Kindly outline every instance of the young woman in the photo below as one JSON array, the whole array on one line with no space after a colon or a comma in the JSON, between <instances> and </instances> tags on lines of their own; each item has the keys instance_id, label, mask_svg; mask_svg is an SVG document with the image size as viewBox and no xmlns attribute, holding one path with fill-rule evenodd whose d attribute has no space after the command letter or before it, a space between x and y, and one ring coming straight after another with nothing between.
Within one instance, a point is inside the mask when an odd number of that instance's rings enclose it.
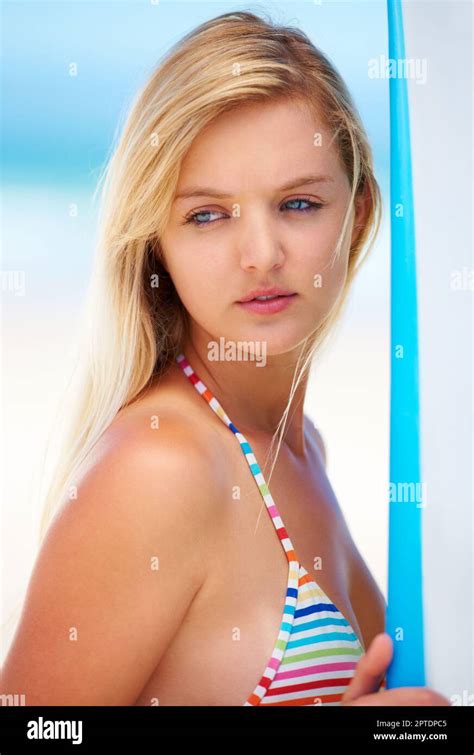
<instances>
[{"instance_id":1,"label":"young woman","mask_svg":"<svg viewBox=\"0 0 474 755\"><path fill-rule=\"evenodd\" d=\"M54 514L37 559L19 625L4 667L2 692L24 692L27 705L448 705L446 698L424 687L384 691L383 679L392 654L391 639L383 632L385 603L354 543L326 475L324 441L303 410L310 360L340 315L354 276L380 225L380 197L367 138L348 91L336 70L300 30L277 26L251 13L237 11L214 18L183 38L156 69L133 106L107 170L87 342L70 434L48 499L44 524Z\"/></svg>"}]
</instances>

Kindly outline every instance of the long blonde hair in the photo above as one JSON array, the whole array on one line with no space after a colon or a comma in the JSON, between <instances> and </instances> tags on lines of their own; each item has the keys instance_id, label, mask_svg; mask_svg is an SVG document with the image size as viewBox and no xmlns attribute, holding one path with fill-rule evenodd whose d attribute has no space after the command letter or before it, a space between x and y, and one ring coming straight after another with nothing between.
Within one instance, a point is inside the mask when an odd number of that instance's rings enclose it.
<instances>
[{"instance_id":1,"label":"long blonde hair","mask_svg":"<svg viewBox=\"0 0 474 755\"><path fill-rule=\"evenodd\" d=\"M179 353L188 322L187 315L162 260L159 237L165 227L178 179L181 162L199 132L218 115L243 103L297 98L318 109L330 129L352 187L350 201L335 254L339 254L356 194L368 189L370 196L370 212L350 250L347 275L342 294L322 325L303 344L286 409L277 429L280 447L292 398L318 347L340 315L352 279L367 255L361 254L372 232L369 250L378 231L381 213L380 191L373 172L371 149L361 122L345 84L335 68L300 29L275 24L251 12L228 12L199 25L173 46L138 93L98 185L101 195L96 254L87 303L85 329L71 392L75 403L68 415L68 426L44 504L39 533L42 538L57 506L64 499L95 444L121 408L133 402L157 375L162 374Z\"/></svg>"}]
</instances>

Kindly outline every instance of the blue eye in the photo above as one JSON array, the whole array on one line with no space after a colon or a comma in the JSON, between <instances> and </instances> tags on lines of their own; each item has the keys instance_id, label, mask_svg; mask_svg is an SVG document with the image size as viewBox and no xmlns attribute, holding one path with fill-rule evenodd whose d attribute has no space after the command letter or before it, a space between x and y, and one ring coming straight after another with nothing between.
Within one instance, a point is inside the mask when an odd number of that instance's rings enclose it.
<instances>
[{"instance_id":1,"label":"blue eye","mask_svg":"<svg viewBox=\"0 0 474 755\"><path fill-rule=\"evenodd\" d=\"M206 226L212 224L216 220L209 220L209 216L216 215L223 215L217 211L203 210L191 213L189 217L186 219L185 224L191 223L199 227ZM284 203L283 208L292 203L303 203L307 205L306 207L289 207L286 209L298 212L309 212L317 210L324 206L322 203L318 203L304 198L295 198Z\"/></svg>"},{"instance_id":2,"label":"blue eye","mask_svg":"<svg viewBox=\"0 0 474 755\"><path fill-rule=\"evenodd\" d=\"M216 211L202 210L204 211L198 211L192 214L187 218L186 223L192 223L198 226L202 226L210 224L216 221L202 220L197 219L203 216L208 216L214 214L223 214Z\"/></svg>"},{"instance_id":3,"label":"blue eye","mask_svg":"<svg viewBox=\"0 0 474 755\"><path fill-rule=\"evenodd\" d=\"M320 203L314 202L304 198L295 198L286 202L284 206L293 203L306 203L307 207L298 207L300 208L293 207L287 208L291 210L295 210L298 212L306 212L321 208L323 205Z\"/></svg>"}]
</instances>

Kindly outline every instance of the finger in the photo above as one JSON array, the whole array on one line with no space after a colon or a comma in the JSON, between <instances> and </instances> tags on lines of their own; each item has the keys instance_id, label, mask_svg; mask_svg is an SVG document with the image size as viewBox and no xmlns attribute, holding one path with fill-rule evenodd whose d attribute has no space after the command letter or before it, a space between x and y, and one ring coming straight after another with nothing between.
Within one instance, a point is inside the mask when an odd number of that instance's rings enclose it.
<instances>
[{"instance_id":1,"label":"finger","mask_svg":"<svg viewBox=\"0 0 474 755\"><path fill-rule=\"evenodd\" d=\"M386 632L376 635L368 649L358 662L355 674L345 692L341 701L342 704L352 701L363 695L375 692L379 689L380 685L393 654L393 646L391 638Z\"/></svg>"}]
</instances>

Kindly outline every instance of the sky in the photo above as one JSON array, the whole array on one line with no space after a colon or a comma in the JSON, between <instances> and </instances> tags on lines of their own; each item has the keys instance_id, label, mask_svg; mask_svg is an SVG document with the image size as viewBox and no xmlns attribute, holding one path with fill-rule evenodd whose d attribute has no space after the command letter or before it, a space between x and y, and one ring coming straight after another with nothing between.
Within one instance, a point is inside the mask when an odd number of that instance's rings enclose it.
<instances>
[{"instance_id":1,"label":"sky","mask_svg":"<svg viewBox=\"0 0 474 755\"><path fill-rule=\"evenodd\" d=\"M197 25L213 16L233 10L267 10L276 21L300 26L334 63L349 86L368 132L379 173L387 173L388 138L387 121L388 93L387 81L368 78L368 61L379 56L387 47L385 0L301 2L194 2L177 0L93 1L59 1L50 2L3 2L3 62L2 69L3 129L2 160L5 179L14 181L93 182L112 142L116 127L137 89L172 44Z\"/></svg>"}]
</instances>

